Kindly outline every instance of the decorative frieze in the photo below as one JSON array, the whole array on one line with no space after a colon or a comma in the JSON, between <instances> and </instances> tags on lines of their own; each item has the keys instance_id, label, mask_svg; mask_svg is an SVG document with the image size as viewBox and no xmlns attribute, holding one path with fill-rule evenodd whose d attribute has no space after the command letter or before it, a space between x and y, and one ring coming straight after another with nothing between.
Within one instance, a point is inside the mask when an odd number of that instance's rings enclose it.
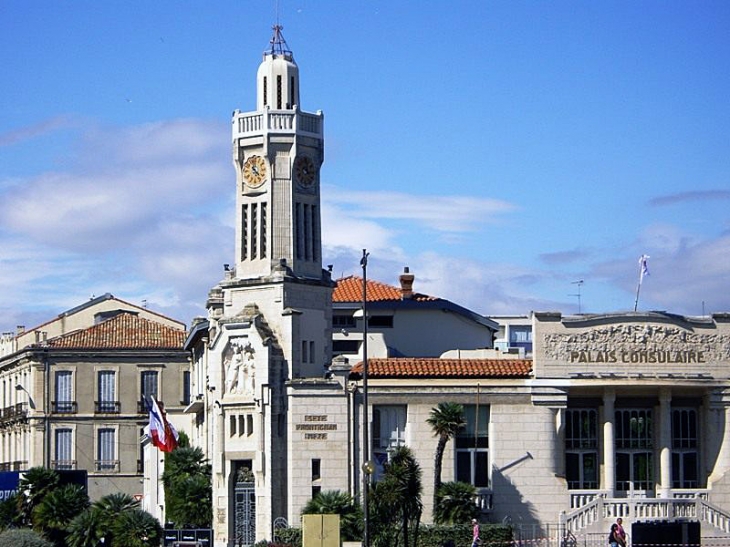
<instances>
[{"instance_id":1,"label":"decorative frieze","mask_svg":"<svg viewBox=\"0 0 730 547\"><path fill-rule=\"evenodd\" d=\"M730 359L730 335L714 333L697 333L674 326L643 324L619 324L573 333L547 333L543 336L545 356L550 359L573 363L620 363L627 364L650 363L684 364L714 362Z\"/></svg>"}]
</instances>

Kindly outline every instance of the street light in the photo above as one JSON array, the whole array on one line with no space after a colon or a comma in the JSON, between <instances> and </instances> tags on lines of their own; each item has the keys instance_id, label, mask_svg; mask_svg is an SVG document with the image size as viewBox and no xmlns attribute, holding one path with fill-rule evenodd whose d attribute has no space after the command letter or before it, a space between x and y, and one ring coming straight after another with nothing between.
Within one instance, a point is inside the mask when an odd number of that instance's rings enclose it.
<instances>
[{"instance_id":1,"label":"street light","mask_svg":"<svg viewBox=\"0 0 730 547\"><path fill-rule=\"evenodd\" d=\"M30 393L24 386L20 384L16 384L14 387L16 391L22 391L26 393L28 398L28 402L29 408L35 410L36 406L34 401Z\"/></svg>"},{"instance_id":2,"label":"street light","mask_svg":"<svg viewBox=\"0 0 730 547\"><path fill-rule=\"evenodd\" d=\"M367 264L369 253L363 248L363 254L360 262L363 272L362 295L363 329L363 342L362 346L363 356L363 373L362 378L363 400L363 446L364 444L363 457L364 461L362 466L363 476L363 504L364 528L363 543L364 547L369 547L369 506L368 508L370 478L374 470L374 465L370 457L369 427L368 406L368 357L367 344L368 328L367 305Z\"/></svg>"}]
</instances>

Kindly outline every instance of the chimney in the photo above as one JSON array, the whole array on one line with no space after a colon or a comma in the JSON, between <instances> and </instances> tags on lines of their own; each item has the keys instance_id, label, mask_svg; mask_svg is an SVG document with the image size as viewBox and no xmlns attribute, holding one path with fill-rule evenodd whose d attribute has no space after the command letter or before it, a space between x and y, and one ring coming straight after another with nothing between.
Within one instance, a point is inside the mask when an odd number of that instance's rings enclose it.
<instances>
[{"instance_id":1,"label":"chimney","mask_svg":"<svg viewBox=\"0 0 730 547\"><path fill-rule=\"evenodd\" d=\"M414 275L409 272L409 267L405 266L403 272L399 277L401 289L401 299L409 299L413 297L413 292L412 288L414 280Z\"/></svg>"},{"instance_id":2,"label":"chimney","mask_svg":"<svg viewBox=\"0 0 730 547\"><path fill-rule=\"evenodd\" d=\"M16 328L16 335L19 336L25 333L25 326L23 325L17 325Z\"/></svg>"}]
</instances>

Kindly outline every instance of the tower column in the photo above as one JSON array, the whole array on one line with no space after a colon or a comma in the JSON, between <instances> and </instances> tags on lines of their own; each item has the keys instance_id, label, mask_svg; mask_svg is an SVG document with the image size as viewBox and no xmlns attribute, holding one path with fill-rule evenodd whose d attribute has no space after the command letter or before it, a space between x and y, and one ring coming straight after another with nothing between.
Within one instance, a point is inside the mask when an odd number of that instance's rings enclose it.
<instances>
[{"instance_id":1,"label":"tower column","mask_svg":"<svg viewBox=\"0 0 730 547\"><path fill-rule=\"evenodd\" d=\"M658 491L659 497L664 498L670 497L671 487L672 467L671 448L671 389L662 387L659 398L660 404L659 410L660 416L659 422L660 478L660 482Z\"/></svg>"},{"instance_id":2,"label":"tower column","mask_svg":"<svg viewBox=\"0 0 730 547\"><path fill-rule=\"evenodd\" d=\"M603 480L603 487L607 492L609 497L615 496L615 427L614 423L615 417L615 405L616 393L614 388L609 388L604 391L603 400L603 461L604 465Z\"/></svg>"}]
</instances>

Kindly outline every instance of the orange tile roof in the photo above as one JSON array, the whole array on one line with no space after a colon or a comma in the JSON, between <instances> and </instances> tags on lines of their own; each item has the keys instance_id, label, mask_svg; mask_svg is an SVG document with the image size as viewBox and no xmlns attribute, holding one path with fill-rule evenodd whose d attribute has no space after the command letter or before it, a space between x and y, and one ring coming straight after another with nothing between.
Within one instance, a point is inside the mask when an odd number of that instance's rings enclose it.
<instances>
[{"instance_id":1,"label":"orange tile roof","mask_svg":"<svg viewBox=\"0 0 730 547\"><path fill-rule=\"evenodd\" d=\"M56 337L48 340L47 345L53 348L96 349L100 348L109 349L182 349L186 334L185 330L172 328L162 324L142 318L132 313L120 313L120 314L91 327Z\"/></svg>"},{"instance_id":2,"label":"orange tile roof","mask_svg":"<svg viewBox=\"0 0 730 547\"><path fill-rule=\"evenodd\" d=\"M532 368L532 361L527 359L453 359L431 358L375 358L368 360L368 378L515 378L529 378ZM351 369L351 376L355 379L361 378L363 370L363 363L359 362Z\"/></svg>"},{"instance_id":3,"label":"orange tile roof","mask_svg":"<svg viewBox=\"0 0 730 547\"><path fill-rule=\"evenodd\" d=\"M363 281L362 277L352 275L336 280L336 286L333 292L332 301L336 303L339 302L362 302L362 287ZM400 288L376 281L367 280L367 302L390 301L399 301L403 300ZM411 300L420 301L435 301L440 299L438 298L414 292Z\"/></svg>"}]
</instances>

